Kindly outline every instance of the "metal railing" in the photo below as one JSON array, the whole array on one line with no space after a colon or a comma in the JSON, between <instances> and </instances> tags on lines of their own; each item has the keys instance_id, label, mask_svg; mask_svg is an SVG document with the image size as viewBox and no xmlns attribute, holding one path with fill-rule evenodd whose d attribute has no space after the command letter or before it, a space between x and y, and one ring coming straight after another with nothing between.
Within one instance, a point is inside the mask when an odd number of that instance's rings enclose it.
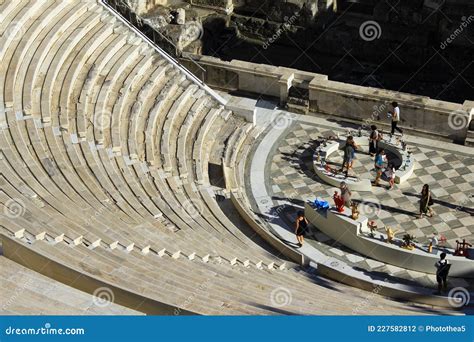
<instances>
[{"instance_id":1,"label":"metal railing","mask_svg":"<svg viewBox=\"0 0 474 342\"><path fill-rule=\"evenodd\" d=\"M109 0L97 0L101 5L119 20L136 34L142 38L146 42L167 61L172 64L181 71L192 81L205 91L218 102L223 105L227 105L227 100L222 97L209 87L201 80L156 43L154 34L158 33L162 39L163 39L172 47L176 50L176 46L167 38L159 32L158 32L148 25L143 23L143 19L134 13L127 5L122 2L118 3L114 2L112 5ZM140 27L146 25L151 29L153 35L151 39L137 27L139 23ZM200 69L205 72L205 70L201 65L197 64L194 60L187 58ZM129 17L127 21L123 14L123 10L127 12ZM120 7L122 11L118 11L116 7Z\"/></svg>"}]
</instances>

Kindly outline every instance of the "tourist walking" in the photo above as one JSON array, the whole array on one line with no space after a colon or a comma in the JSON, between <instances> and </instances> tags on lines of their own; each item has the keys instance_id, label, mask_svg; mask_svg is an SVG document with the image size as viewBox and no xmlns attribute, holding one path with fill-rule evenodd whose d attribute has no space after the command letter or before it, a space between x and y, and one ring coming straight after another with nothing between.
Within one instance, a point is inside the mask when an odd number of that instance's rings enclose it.
<instances>
[{"instance_id":1,"label":"tourist walking","mask_svg":"<svg viewBox=\"0 0 474 342\"><path fill-rule=\"evenodd\" d=\"M435 294L441 294L443 290L444 291L447 291L447 279L449 272L451 266L446 258L446 252L445 254L444 252L440 254L440 258L441 259L436 262L435 266L437 269L436 274L436 278L438 285L438 290Z\"/></svg>"},{"instance_id":2,"label":"tourist walking","mask_svg":"<svg viewBox=\"0 0 474 342\"><path fill-rule=\"evenodd\" d=\"M303 211L298 211L297 216L295 227L295 232L299 247L303 247L302 246L304 242L304 236L305 236L308 224L308 221L304 215Z\"/></svg>"},{"instance_id":3,"label":"tourist walking","mask_svg":"<svg viewBox=\"0 0 474 342\"><path fill-rule=\"evenodd\" d=\"M387 170L386 169L387 176L389 183L389 190L391 190L394 188L395 180L395 168L392 162L388 163Z\"/></svg>"},{"instance_id":4,"label":"tourist walking","mask_svg":"<svg viewBox=\"0 0 474 342\"><path fill-rule=\"evenodd\" d=\"M355 142L353 137L351 136L350 135L349 143L352 147L352 152L351 159L349 165L349 169L351 169L353 168L353 164L356 157L355 151L356 152L358 148L358 146Z\"/></svg>"},{"instance_id":5,"label":"tourist walking","mask_svg":"<svg viewBox=\"0 0 474 342\"><path fill-rule=\"evenodd\" d=\"M429 217L433 217L434 213L434 212L431 207L434 204L433 197L428 184L425 184L422 189L421 193L420 204L420 211L419 218L421 219L424 215L428 215Z\"/></svg>"},{"instance_id":6,"label":"tourist walking","mask_svg":"<svg viewBox=\"0 0 474 342\"><path fill-rule=\"evenodd\" d=\"M398 124L400 120L400 109L397 102L392 102L392 109L389 113L391 117L392 121L391 126L391 134L393 135L395 132L395 130L399 132L403 135L403 131L398 126Z\"/></svg>"},{"instance_id":7,"label":"tourist walking","mask_svg":"<svg viewBox=\"0 0 474 342\"><path fill-rule=\"evenodd\" d=\"M375 158L375 162L374 166L376 171L376 178L374 182L375 187L380 185L380 179L382 175L383 171L384 161L385 152L384 149L380 149Z\"/></svg>"},{"instance_id":8,"label":"tourist walking","mask_svg":"<svg viewBox=\"0 0 474 342\"><path fill-rule=\"evenodd\" d=\"M372 125L371 128L371 132L369 136L369 152L371 156L372 157L374 157L376 155L378 148L378 142L380 141L381 137L375 125Z\"/></svg>"},{"instance_id":9,"label":"tourist walking","mask_svg":"<svg viewBox=\"0 0 474 342\"><path fill-rule=\"evenodd\" d=\"M356 145L352 136L350 136L346 139L346 143L343 150L344 151L343 160L341 171L343 173L345 169L345 173L347 178L349 174L349 170L352 169L354 158L355 160L355 152L357 148L357 145Z\"/></svg>"},{"instance_id":10,"label":"tourist walking","mask_svg":"<svg viewBox=\"0 0 474 342\"><path fill-rule=\"evenodd\" d=\"M340 185L341 197L342 197L344 201L344 205L349 208L351 207L352 203L351 196L352 194L346 183L347 182L341 182Z\"/></svg>"}]
</instances>

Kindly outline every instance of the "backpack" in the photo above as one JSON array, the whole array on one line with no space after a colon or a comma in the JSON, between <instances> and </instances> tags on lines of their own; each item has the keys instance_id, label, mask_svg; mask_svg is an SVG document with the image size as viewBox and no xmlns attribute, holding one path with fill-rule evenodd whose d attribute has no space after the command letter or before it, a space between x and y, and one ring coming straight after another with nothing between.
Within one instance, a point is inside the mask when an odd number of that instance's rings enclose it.
<instances>
[{"instance_id":1,"label":"backpack","mask_svg":"<svg viewBox=\"0 0 474 342\"><path fill-rule=\"evenodd\" d=\"M439 276L447 276L449 272L451 265L445 259L445 263L440 265L436 273Z\"/></svg>"}]
</instances>

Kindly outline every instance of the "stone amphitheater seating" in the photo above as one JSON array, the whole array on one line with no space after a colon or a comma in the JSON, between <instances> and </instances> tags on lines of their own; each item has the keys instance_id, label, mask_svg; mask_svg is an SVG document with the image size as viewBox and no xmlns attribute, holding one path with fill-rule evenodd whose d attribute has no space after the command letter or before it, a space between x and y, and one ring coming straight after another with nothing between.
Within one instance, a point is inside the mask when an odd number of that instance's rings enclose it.
<instances>
[{"instance_id":1,"label":"stone amphitheater seating","mask_svg":"<svg viewBox=\"0 0 474 342\"><path fill-rule=\"evenodd\" d=\"M136 304L127 302L128 298L145 295L147 299L157 304L148 309L146 304L138 308L146 313L164 313L156 311L156 306L160 305L167 308L181 308L174 314L197 313L224 315L247 314L310 314L316 312L328 314L336 314L351 309L355 299L363 300L366 295L363 291L344 287L336 283L323 282L319 285L311 284L308 279L317 284L318 279L302 270L296 269L272 270L253 267L240 267L224 262L210 262L197 257L192 260L188 257L174 253L154 251L123 250L109 246L76 244L69 243L65 240L57 242L47 236L42 240L36 240L24 233L20 238L3 238L8 252L7 256L30 267L40 268L46 261L50 267L43 268L42 272L67 284L71 283L70 279L75 279L75 286L81 289L87 288L87 284L92 283L112 289L115 294L115 303L131 305ZM376 314L401 314L420 311L418 307L412 307L399 303L393 303L386 299L376 298L369 308L363 308L362 312ZM288 303L283 310L271 306L270 295L273 290L286 291ZM336 290L337 295L327 296ZM22 258L14 258L20 254ZM21 250L27 248L27 253ZM344 291L344 296L338 291ZM100 284L96 279L100 277ZM124 292L128 296L122 297ZM60 267L62 272L56 270Z\"/></svg>"},{"instance_id":2,"label":"stone amphitheater seating","mask_svg":"<svg viewBox=\"0 0 474 342\"><path fill-rule=\"evenodd\" d=\"M208 163L218 150L224 166L237 169L234 187L243 183L243 166L242 162L259 130L220 104L203 88L110 13L103 5L93 0L43 1L19 0L0 3L0 42L0 190L0 228L5 240L18 242L22 253L33 252L100 283L162 303L202 314L257 314L280 313L270 301L270 292L282 286L291 290L294 301L284 309L289 313L337 314L350 312L354 298L363 298L363 292L333 283L327 288L315 278L268 246L259 246L231 222L216 203L214 189L209 183ZM366 312L374 314L407 314L424 310L376 297ZM208 291L196 291L199 284L205 284ZM94 288L85 286L84 291L92 292ZM55 273L59 281L67 281Z\"/></svg>"},{"instance_id":3,"label":"stone amphitheater seating","mask_svg":"<svg viewBox=\"0 0 474 342\"><path fill-rule=\"evenodd\" d=\"M142 315L142 313L121 306L114 303L107 303L107 305L94 305L94 298L90 295L80 291L32 271L4 257L0 257L0 271L2 294L0 301L0 315L21 315L30 314L53 315Z\"/></svg>"}]
</instances>

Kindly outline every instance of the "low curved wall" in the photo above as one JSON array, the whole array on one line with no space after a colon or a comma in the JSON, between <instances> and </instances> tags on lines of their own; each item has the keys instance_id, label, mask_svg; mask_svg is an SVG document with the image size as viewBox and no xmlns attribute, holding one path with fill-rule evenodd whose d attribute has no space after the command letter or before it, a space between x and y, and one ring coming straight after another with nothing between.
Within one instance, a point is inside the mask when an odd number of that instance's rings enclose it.
<instances>
[{"instance_id":1,"label":"low curved wall","mask_svg":"<svg viewBox=\"0 0 474 342\"><path fill-rule=\"evenodd\" d=\"M364 191L368 192L371 191L372 185L370 179L359 179L355 180L351 177L346 178L342 173L336 175L332 175L321 166L316 157L318 150L316 150L313 156L313 167L316 174L320 179L326 183L335 187L339 187L342 181L346 182L349 189L353 191ZM319 151L321 153L321 157L323 157L327 160L329 156L345 145L345 141L341 140L342 141L331 141L327 142L327 146L320 148ZM356 137L358 138L353 138L358 145L362 144L362 138Z\"/></svg>"},{"instance_id":2,"label":"low curved wall","mask_svg":"<svg viewBox=\"0 0 474 342\"><path fill-rule=\"evenodd\" d=\"M370 179L359 179L355 180L351 177L345 178L344 174L331 175L316 159L318 153L327 160L328 157L339 149L343 148L345 144L344 139L339 141L331 141L327 142L327 146L317 149L313 155L313 167L316 174L321 180L330 185L338 187L342 181L346 182L349 189L353 191L372 191L372 186ZM412 174L414 170L414 160L412 157L409 161L407 152L402 150L393 144L382 140L379 143L379 147L384 149L396 155L401 162L400 168L395 171L395 183L400 184L407 180ZM368 146L368 137L354 137L355 143L359 146Z\"/></svg>"},{"instance_id":3,"label":"low curved wall","mask_svg":"<svg viewBox=\"0 0 474 342\"><path fill-rule=\"evenodd\" d=\"M350 218L351 211L346 208L344 213L337 213L331 209L326 211L316 211L309 203L305 203L305 216L311 223L321 231L333 239L345 246L365 256L399 267L425 273L436 274L435 264L439 259L439 254L430 254L419 249L409 250L382 241L374 238L366 237L361 235L362 232L368 232L367 224L368 219L362 215L357 221ZM466 258L448 255L448 260L452 265L449 275L453 277L470 278L474 278L474 261Z\"/></svg>"},{"instance_id":4,"label":"low curved wall","mask_svg":"<svg viewBox=\"0 0 474 342\"><path fill-rule=\"evenodd\" d=\"M378 145L379 147L391 152L397 156L401 161L400 167L396 170L395 175L395 183L400 184L406 181L413 174L414 168L414 159L412 156L408 161L408 153L396 147L392 144L388 143L384 141L380 141Z\"/></svg>"}]
</instances>

